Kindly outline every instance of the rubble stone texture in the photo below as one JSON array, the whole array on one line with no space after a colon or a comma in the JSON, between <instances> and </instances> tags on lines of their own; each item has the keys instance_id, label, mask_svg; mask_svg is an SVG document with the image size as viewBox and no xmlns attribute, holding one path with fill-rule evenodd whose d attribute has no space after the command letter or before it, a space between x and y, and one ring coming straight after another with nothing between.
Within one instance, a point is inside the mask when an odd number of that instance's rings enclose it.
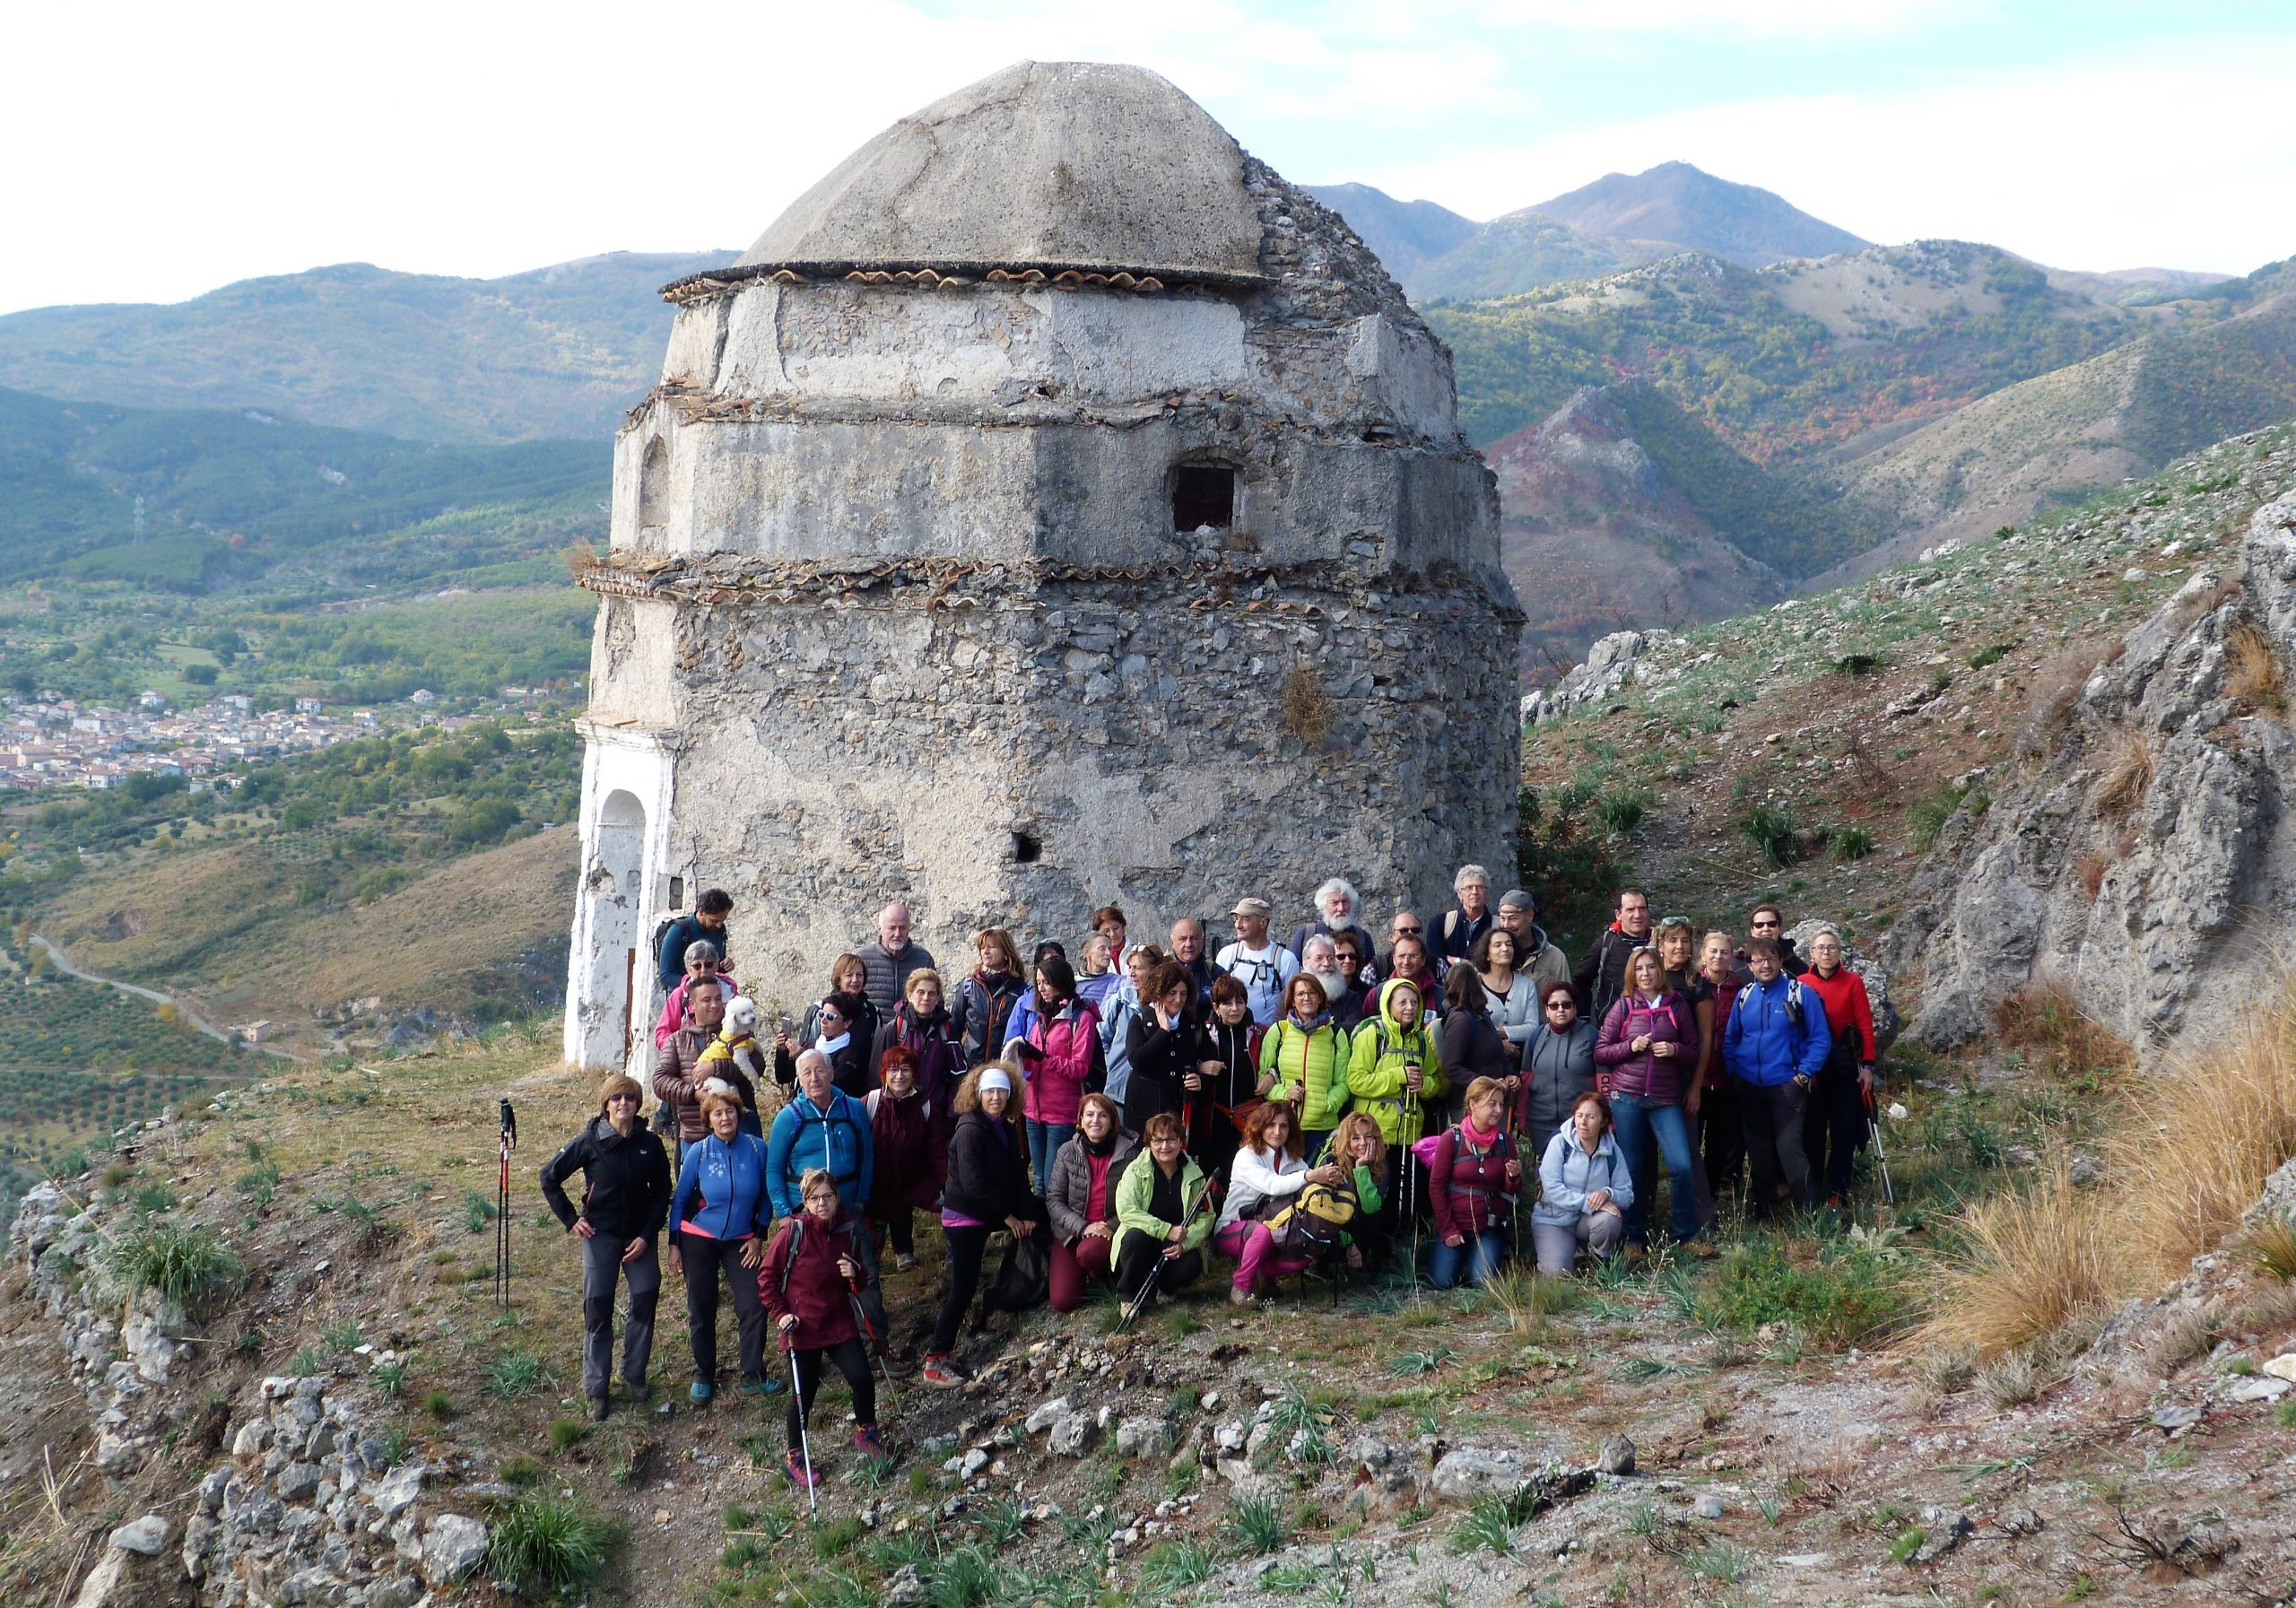
<instances>
[{"instance_id":1,"label":"rubble stone texture","mask_svg":"<svg viewBox=\"0 0 2296 1608\"><path fill-rule=\"evenodd\" d=\"M713 884L736 897L729 944L744 985L772 1004L794 1005L895 896L945 960L990 922L1074 943L1098 903L1122 902L1143 934L1257 892L1297 919L1323 877L1344 873L1376 900L1444 901L1459 863L1511 864L1518 741L1511 671L1522 616L1498 562L1496 483L1458 430L1449 356L1339 218L1244 152L1202 109L1154 74L1110 65L1022 63L944 99L879 135L797 201L737 265L668 289L679 309L660 384L618 439L610 552L583 576L598 593L566 1050L579 1064L613 1065L638 1050L624 1012L651 1017L655 919Z\"/></svg>"}]
</instances>

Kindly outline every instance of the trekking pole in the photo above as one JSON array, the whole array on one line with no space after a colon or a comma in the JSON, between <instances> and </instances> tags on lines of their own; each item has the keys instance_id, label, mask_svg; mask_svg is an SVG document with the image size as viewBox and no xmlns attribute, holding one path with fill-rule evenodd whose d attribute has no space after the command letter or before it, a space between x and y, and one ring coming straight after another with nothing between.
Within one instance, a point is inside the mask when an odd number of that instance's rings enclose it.
<instances>
[{"instance_id":1,"label":"trekking pole","mask_svg":"<svg viewBox=\"0 0 2296 1608\"><path fill-rule=\"evenodd\" d=\"M1886 1153L1882 1138L1873 1091L1869 1088L1862 1091L1867 1117L1869 1134L1873 1142L1883 1184L1886 1202L1894 1207L1894 1193L1888 1169Z\"/></svg>"},{"instance_id":2,"label":"trekking pole","mask_svg":"<svg viewBox=\"0 0 2296 1608\"><path fill-rule=\"evenodd\" d=\"M1418 1258L1420 1247L1420 1235L1417 1203L1420 1183L1419 1159L1411 1146L1417 1137L1423 1137L1423 1133L1404 1140L1403 1148L1405 1174L1405 1209L1409 1216L1412 1235L1410 1275L1415 1299L1419 1289ZM1404 1110L1404 1127L1407 1130L1421 1119L1421 1108L1417 1092L1406 1089Z\"/></svg>"},{"instance_id":3,"label":"trekking pole","mask_svg":"<svg viewBox=\"0 0 2296 1608\"><path fill-rule=\"evenodd\" d=\"M496 1221L496 1295L498 1305L506 1308L509 1306L510 1265L510 1156L517 1144L517 1125L512 1103L505 1097L499 1101L500 1130L498 1148L498 1190Z\"/></svg>"},{"instance_id":4,"label":"trekking pole","mask_svg":"<svg viewBox=\"0 0 2296 1608\"><path fill-rule=\"evenodd\" d=\"M883 1343L868 1317L859 1294L864 1287L857 1279L848 1282L849 1301L858 1325L867 1340L869 1354L883 1381L886 1410L891 1411L895 1406L892 1376L883 1356Z\"/></svg>"},{"instance_id":5,"label":"trekking pole","mask_svg":"<svg viewBox=\"0 0 2296 1608\"><path fill-rule=\"evenodd\" d=\"M1149 1299L1159 1284L1161 1273L1170 1260L1160 1253L1147 1279L1144 1281L1141 1289L1128 1302L1121 1314L1115 1333L1121 1334L1145 1307ZM1194 1207L1185 1211L1181 1222L1183 1226L1191 1221L1208 1197L1211 1179L1206 1178L1203 1193Z\"/></svg>"},{"instance_id":6,"label":"trekking pole","mask_svg":"<svg viewBox=\"0 0 2296 1608\"><path fill-rule=\"evenodd\" d=\"M809 1522L817 1522L817 1499L814 1476L810 1453L807 1404L804 1400L794 1347L787 1332L784 1330L780 1340L789 1362L792 1393L792 1409L797 1415L802 1458L806 1476L809 1508Z\"/></svg>"}]
</instances>

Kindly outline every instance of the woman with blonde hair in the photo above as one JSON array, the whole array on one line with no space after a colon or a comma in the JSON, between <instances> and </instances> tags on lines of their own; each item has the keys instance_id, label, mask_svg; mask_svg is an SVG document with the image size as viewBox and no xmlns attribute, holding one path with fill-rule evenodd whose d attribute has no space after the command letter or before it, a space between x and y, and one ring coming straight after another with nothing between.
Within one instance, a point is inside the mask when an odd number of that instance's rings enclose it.
<instances>
[{"instance_id":1,"label":"woman with blonde hair","mask_svg":"<svg viewBox=\"0 0 2296 1608\"><path fill-rule=\"evenodd\" d=\"M950 1008L952 1026L961 1046L966 1066L977 1066L996 1061L1001 1055L1009 1017L1027 988L1019 950L1010 933L1000 927L987 927L975 934L971 941L979 963L959 985Z\"/></svg>"},{"instance_id":2,"label":"woman with blonde hair","mask_svg":"<svg viewBox=\"0 0 2296 1608\"><path fill-rule=\"evenodd\" d=\"M1385 1256L1386 1242L1381 1234L1381 1215L1392 1175L1387 1143L1374 1117L1365 1111L1349 1111L1340 1118L1322 1152L1322 1160L1344 1168L1359 1207L1354 1221L1343 1236L1349 1269L1359 1272L1365 1265L1367 1246L1372 1261Z\"/></svg>"}]
</instances>

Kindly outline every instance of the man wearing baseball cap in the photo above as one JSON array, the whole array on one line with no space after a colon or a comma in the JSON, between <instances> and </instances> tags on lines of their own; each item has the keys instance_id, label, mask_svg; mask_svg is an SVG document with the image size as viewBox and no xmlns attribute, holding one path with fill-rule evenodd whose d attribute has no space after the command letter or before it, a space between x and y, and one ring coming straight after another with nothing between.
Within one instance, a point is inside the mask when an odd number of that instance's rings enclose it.
<instances>
[{"instance_id":1,"label":"man wearing baseball cap","mask_svg":"<svg viewBox=\"0 0 2296 1608\"><path fill-rule=\"evenodd\" d=\"M1531 981L1542 997L1548 983L1571 980L1568 957L1547 939L1547 934L1535 923L1535 903L1532 893L1521 889L1510 889L1500 898L1497 911L1497 924L1516 936L1515 971L1518 977Z\"/></svg>"},{"instance_id":2,"label":"man wearing baseball cap","mask_svg":"<svg viewBox=\"0 0 2296 1608\"><path fill-rule=\"evenodd\" d=\"M1263 1027L1272 1024L1282 1013L1284 987L1300 970L1300 960L1288 949L1273 942L1269 934L1272 906L1256 896L1240 899L1232 909L1238 941L1222 948L1213 960L1216 969L1238 978L1246 987L1254 1021Z\"/></svg>"}]
</instances>

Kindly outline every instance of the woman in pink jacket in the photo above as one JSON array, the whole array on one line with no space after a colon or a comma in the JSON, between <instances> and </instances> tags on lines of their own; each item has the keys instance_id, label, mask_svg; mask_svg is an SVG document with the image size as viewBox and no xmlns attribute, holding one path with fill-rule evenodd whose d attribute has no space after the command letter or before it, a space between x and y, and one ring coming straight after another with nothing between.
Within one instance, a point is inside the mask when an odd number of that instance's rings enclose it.
<instances>
[{"instance_id":1,"label":"woman in pink jacket","mask_svg":"<svg viewBox=\"0 0 2296 1608\"><path fill-rule=\"evenodd\" d=\"M1036 1011L1026 1038L1013 1046L1028 1071L1023 1108L1029 1155L1039 1191L1048 1186L1056 1154L1074 1135L1083 1094L1100 1088L1105 1077L1098 1034L1099 1019L1092 1006L1078 997L1075 976L1069 963L1057 954L1048 954L1038 964L1035 976Z\"/></svg>"},{"instance_id":2,"label":"woman in pink jacket","mask_svg":"<svg viewBox=\"0 0 2296 1608\"><path fill-rule=\"evenodd\" d=\"M1700 1239L1688 1123L1683 1105L1697 1072L1699 1037L1692 1003L1666 986L1659 952L1645 944L1631 952L1625 969L1625 991L1605 1015L1594 1052L1600 1089L1611 1101L1616 1140L1633 1176L1634 1199L1625 1213L1624 1233L1629 1261L1639 1259L1647 1243L1648 1205L1656 1178L1654 1148L1664 1155L1670 1181L1670 1224L1674 1239L1702 1257L1716 1254L1710 1242Z\"/></svg>"}]
</instances>

